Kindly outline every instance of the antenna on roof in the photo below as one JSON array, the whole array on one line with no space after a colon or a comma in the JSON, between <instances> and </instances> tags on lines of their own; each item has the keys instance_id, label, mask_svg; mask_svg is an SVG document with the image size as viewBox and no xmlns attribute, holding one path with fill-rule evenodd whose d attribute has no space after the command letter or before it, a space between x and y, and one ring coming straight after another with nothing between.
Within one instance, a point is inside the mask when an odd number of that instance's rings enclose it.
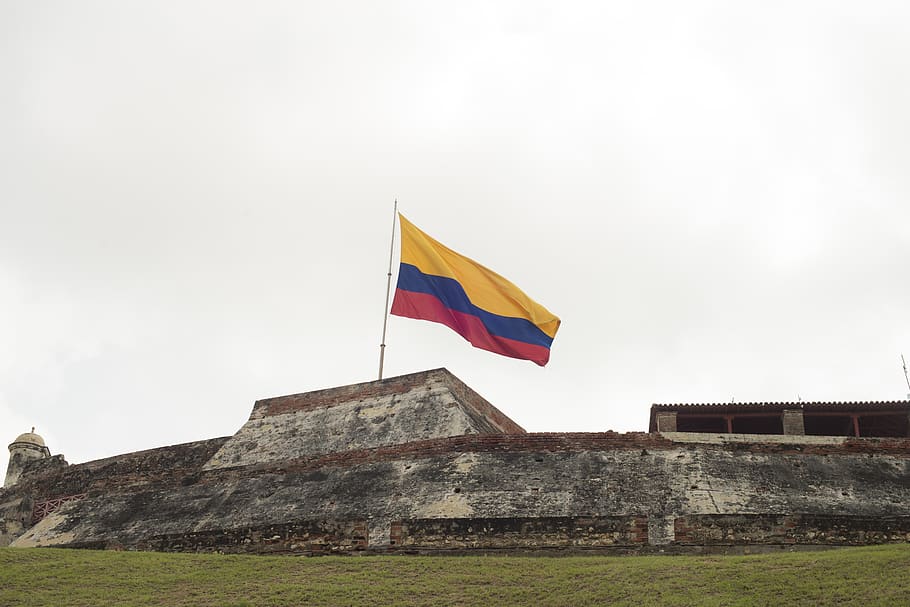
<instances>
[{"instance_id":1,"label":"antenna on roof","mask_svg":"<svg viewBox=\"0 0 910 607\"><path fill-rule=\"evenodd\" d=\"M901 354L902 365L905 378L906 383L907 381L908 390L910 390L910 378L908 378L908 372L906 362L904 358L903 354ZM907 399L910 400L910 393L908 393Z\"/></svg>"}]
</instances>

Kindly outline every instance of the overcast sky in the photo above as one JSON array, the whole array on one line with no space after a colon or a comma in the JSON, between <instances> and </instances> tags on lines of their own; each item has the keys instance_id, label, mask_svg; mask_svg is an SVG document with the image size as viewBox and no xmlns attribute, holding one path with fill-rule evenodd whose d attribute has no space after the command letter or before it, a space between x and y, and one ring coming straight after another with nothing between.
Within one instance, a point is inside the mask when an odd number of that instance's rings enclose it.
<instances>
[{"instance_id":1,"label":"overcast sky","mask_svg":"<svg viewBox=\"0 0 910 607\"><path fill-rule=\"evenodd\" d=\"M910 4L903 1L809 2L169 2L0 0L0 437L3 447L32 426L71 463L142 449L232 434L245 422L256 399L376 379L394 199L409 219L435 238L506 276L564 320L546 368L477 350L442 325L394 317L389 322L386 377L444 366L530 431L646 431L651 403L903 399L907 394L899 354L910 354L910 109ZM0 447L0 471L9 454Z\"/></svg>"}]
</instances>

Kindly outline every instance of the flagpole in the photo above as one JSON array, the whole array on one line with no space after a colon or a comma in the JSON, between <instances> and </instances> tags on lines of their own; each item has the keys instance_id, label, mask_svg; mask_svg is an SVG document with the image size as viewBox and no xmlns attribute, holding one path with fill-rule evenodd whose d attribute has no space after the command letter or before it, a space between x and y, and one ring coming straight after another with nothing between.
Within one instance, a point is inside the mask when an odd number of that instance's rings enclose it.
<instances>
[{"instance_id":1,"label":"flagpole","mask_svg":"<svg viewBox=\"0 0 910 607\"><path fill-rule=\"evenodd\" d=\"M387 327L390 292L395 234L395 229L397 221L397 199L395 199L394 208L392 230L392 235L390 247L389 263L387 277L387 289L385 301L382 337L380 347L379 368L378 379L382 381L383 372L384 356Z\"/></svg>"}]
</instances>

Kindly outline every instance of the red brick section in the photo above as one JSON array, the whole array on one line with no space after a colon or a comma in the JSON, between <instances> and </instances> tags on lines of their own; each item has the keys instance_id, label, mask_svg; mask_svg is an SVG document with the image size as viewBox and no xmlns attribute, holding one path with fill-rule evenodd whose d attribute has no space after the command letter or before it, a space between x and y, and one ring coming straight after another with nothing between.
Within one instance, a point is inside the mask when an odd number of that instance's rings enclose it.
<instances>
[{"instance_id":1,"label":"red brick section","mask_svg":"<svg viewBox=\"0 0 910 607\"><path fill-rule=\"evenodd\" d=\"M143 539L128 547L143 550L171 552L203 552L265 554L351 554L368 549L368 523L362 520L312 520L255 527L243 527L227 529L218 529L188 533L164 534ZM85 544L68 544L74 548L112 548L111 544L101 541Z\"/></svg>"},{"instance_id":2,"label":"red brick section","mask_svg":"<svg viewBox=\"0 0 910 607\"><path fill-rule=\"evenodd\" d=\"M400 544L402 539L402 521L392 521L390 528L390 546L395 546Z\"/></svg>"},{"instance_id":3,"label":"red brick section","mask_svg":"<svg viewBox=\"0 0 910 607\"><path fill-rule=\"evenodd\" d=\"M676 544L689 545L747 545L770 544L859 545L910 541L910 516L858 516L827 514L802 514L782 515L758 514L708 515L687 515L676 518L674 524Z\"/></svg>"},{"instance_id":4,"label":"red brick section","mask_svg":"<svg viewBox=\"0 0 910 607\"><path fill-rule=\"evenodd\" d=\"M410 519L393 523L390 544L392 550L408 550L416 548L439 552L468 549L514 550L519 549L544 549L574 547L596 548L626 546L642 546L648 543L647 516L615 516L471 518L443 519Z\"/></svg>"},{"instance_id":5,"label":"red brick section","mask_svg":"<svg viewBox=\"0 0 910 607\"><path fill-rule=\"evenodd\" d=\"M367 523L363 521L355 523L352 527L352 542L355 547L359 547L366 548L368 545L368 540L369 536Z\"/></svg>"},{"instance_id":6,"label":"red brick section","mask_svg":"<svg viewBox=\"0 0 910 607\"><path fill-rule=\"evenodd\" d=\"M649 540L648 527L648 516L638 516L633 519L632 535L631 536L634 542L638 544L648 544Z\"/></svg>"}]
</instances>

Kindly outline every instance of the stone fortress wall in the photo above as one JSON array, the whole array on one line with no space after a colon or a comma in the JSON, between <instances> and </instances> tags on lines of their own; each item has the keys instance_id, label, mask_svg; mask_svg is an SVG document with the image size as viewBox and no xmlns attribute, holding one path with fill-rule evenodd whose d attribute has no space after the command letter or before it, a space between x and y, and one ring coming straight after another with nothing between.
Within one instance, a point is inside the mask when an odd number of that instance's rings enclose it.
<instances>
[{"instance_id":1,"label":"stone fortress wall","mask_svg":"<svg viewBox=\"0 0 910 607\"><path fill-rule=\"evenodd\" d=\"M660 432L644 433L528 433L443 368L392 379L258 401L247 423L233 436L144 451L71 466L58 456L27 460L14 483L0 489L0 545L258 553L455 553L504 551L525 553L622 553L739 552L910 541L910 439Z\"/></svg>"}]
</instances>

